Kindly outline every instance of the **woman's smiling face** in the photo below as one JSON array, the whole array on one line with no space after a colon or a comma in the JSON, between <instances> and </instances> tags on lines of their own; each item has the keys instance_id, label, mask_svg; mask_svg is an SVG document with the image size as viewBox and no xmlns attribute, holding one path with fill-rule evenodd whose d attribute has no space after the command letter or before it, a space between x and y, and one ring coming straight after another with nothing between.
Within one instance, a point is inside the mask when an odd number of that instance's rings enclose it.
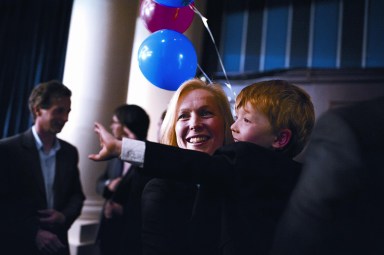
<instances>
[{"instance_id":1,"label":"woman's smiling face","mask_svg":"<svg viewBox=\"0 0 384 255\"><path fill-rule=\"evenodd\" d=\"M180 148L195 150L207 153L212 155L217 149L223 145L224 141L224 121L223 116L221 116L219 107L215 101L213 96L209 91L202 89L197 89L188 92L184 95L182 97L177 108L177 120L175 128L177 143Z\"/></svg>"}]
</instances>

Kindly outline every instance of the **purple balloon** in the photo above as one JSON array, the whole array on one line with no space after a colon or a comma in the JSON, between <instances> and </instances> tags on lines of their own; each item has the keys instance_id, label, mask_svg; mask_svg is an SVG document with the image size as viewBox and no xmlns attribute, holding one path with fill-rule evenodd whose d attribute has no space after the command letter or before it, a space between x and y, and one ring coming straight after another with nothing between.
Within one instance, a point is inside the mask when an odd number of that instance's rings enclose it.
<instances>
[{"instance_id":1,"label":"purple balloon","mask_svg":"<svg viewBox=\"0 0 384 255\"><path fill-rule=\"evenodd\" d=\"M164 29L168 29L183 33L188 29L192 22L194 17L194 11L188 6L178 8L165 6L157 3L152 0L142 0L140 8L140 16L143 20L145 25L149 31L153 32Z\"/></svg>"},{"instance_id":2,"label":"purple balloon","mask_svg":"<svg viewBox=\"0 0 384 255\"><path fill-rule=\"evenodd\" d=\"M181 7L186 6L194 2L193 0L153 0L156 2L162 5L168 6L171 7Z\"/></svg>"}]
</instances>

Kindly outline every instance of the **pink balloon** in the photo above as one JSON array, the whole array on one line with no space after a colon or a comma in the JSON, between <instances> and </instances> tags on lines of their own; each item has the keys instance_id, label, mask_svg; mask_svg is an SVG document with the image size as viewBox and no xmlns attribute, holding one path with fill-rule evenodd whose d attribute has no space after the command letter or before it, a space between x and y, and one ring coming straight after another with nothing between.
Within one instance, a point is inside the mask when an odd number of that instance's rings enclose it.
<instances>
[{"instance_id":1,"label":"pink balloon","mask_svg":"<svg viewBox=\"0 0 384 255\"><path fill-rule=\"evenodd\" d=\"M163 29L168 29L176 31L180 33L184 33L188 29L192 22L194 17L194 11L188 6L178 8L174 7L170 7L163 5L157 3L152 0L142 0L140 8L140 16L143 20L146 26L149 31L154 32Z\"/></svg>"}]
</instances>

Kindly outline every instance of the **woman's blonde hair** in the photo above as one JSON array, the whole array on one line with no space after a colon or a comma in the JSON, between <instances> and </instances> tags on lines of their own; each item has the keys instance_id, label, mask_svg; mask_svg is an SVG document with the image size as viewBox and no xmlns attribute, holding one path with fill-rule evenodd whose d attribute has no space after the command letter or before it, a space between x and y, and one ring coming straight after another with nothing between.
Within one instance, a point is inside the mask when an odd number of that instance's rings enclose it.
<instances>
[{"instance_id":1,"label":"woman's blonde hair","mask_svg":"<svg viewBox=\"0 0 384 255\"><path fill-rule=\"evenodd\" d=\"M180 103L180 99L187 93L194 90L199 89L203 89L211 93L215 100L220 110L220 113L223 118L224 122L224 140L223 145L233 142L232 133L230 127L234 121L231 111L229 102L225 93L220 85L214 83L208 84L201 80L197 78L193 78L184 82L176 91L174 95L173 95L167 108L167 112L165 116L164 120L160 128L160 143L161 143L178 147L177 142L175 128L178 117L177 112L178 107Z\"/></svg>"}]
</instances>

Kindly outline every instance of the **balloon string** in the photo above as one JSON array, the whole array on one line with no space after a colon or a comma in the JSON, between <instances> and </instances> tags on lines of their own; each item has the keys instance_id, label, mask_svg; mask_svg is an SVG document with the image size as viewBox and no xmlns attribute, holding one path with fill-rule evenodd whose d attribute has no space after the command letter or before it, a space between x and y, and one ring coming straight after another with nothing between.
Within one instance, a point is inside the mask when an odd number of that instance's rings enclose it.
<instances>
[{"instance_id":1,"label":"balloon string","mask_svg":"<svg viewBox=\"0 0 384 255\"><path fill-rule=\"evenodd\" d=\"M211 80L205 72L204 72L199 64L197 64L198 67L201 72L208 81L210 85L212 82Z\"/></svg>"},{"instance_id":2,"label":"balloon string","mask_svg":"<svg viewBox=\"0 0 384 255\"><path fill-rule=\"evenodd\" d=\"M174 19L175 20L176 20L179 14L179 12L180 8L177 8L175 12Z\"/></svg>"},{"instance_id":3,"label":"balloon string","mask_svg":"<svg viewBox=\"0 0 384 255\"><path fill-rule=\"evenodd\" d=\"M234 95L235 99L236 98L236 94L232 89L232 87L227 76L219 51L215 42L214 38L208 25L207 18L204 17L198 10L194 5L190 4L189 7L200 17L210 36L215 48L219 61L221 67L223 71L223 73L227 82L225 84L230 90ZM201 72L207 77L200 67L199 68ZM210 80L208 77L207 79L210 81Z\"/></svg>"}]
</instances>

